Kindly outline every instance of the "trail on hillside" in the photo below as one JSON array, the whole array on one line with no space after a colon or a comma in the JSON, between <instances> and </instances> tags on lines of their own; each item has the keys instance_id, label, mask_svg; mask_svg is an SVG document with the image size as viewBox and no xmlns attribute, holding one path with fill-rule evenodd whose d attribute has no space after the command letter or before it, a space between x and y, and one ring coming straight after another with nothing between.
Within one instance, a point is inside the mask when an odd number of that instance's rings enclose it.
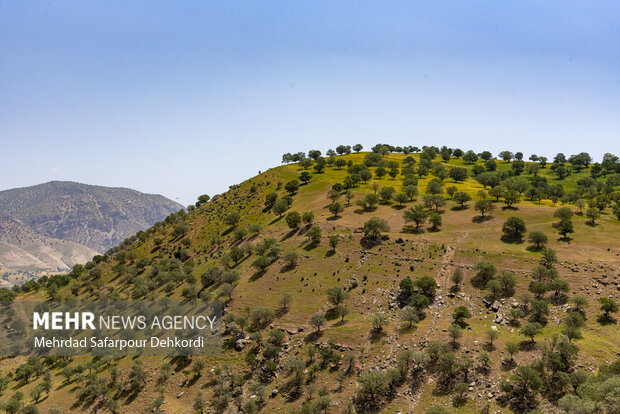
<instances>
[{"instance_id":1,"label":"trail on hillside","mask_svg":"<svg viewBox=\"0 0 620 414\"><path fill-rule=\"evenodd\" d=\"M442 294L447 291L447 287L449 283L450 273L450 262L453 260L457 245L463 241L468 236L468 232L461 232L453 244L447 247L440 266L435 275L435 279L440 287L437 290L436 298L445 296ZM421 347L425 347L428 342L429 335L436 330L437 320L444 315L442 313L443 306L442 308L440 301L436 299L434 303L429 307L431 316L432 317L430 325L423 337L419 342ZM415 393L411 398L412 402L411 409L414 410L416 405L419 400L425 385L422 382Z\"/></svg>"}]
</instances>

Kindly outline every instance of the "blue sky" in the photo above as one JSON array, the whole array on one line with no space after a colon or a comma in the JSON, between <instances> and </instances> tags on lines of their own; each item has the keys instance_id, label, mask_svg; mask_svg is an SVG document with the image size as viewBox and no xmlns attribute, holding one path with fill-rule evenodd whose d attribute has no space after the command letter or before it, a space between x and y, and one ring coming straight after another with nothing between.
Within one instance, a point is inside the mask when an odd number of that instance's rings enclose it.
<instances>
[{"instance_id":1,"label":"blue sky","mask_svg":"<svg viewBox=\"0 0 620 414\"><path fill-rule=\"evenodd\" d=\"M530 1L271 1L267 2L149 1L12 1L0 0L0 190L52 180L71 180L102 185L123 186L161 194L189 205L202 192L213 195L280 162L281 153L359 143L368 148L379 141L398 145L443 145L496 153L504 149L548 155L588 151L598 160L604 152L620 153L620 2Z\"/></svg>"}]
</instances>

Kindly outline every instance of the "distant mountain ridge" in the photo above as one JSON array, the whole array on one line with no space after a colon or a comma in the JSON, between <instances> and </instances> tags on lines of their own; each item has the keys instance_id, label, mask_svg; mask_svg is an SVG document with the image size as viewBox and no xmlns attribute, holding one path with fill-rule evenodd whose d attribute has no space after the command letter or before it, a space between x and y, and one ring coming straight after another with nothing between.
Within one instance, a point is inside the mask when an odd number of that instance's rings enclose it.
<instances>
[{"instance_id":1,"label":"distant mountain ridge","mask_svg":"<svg viewBox=\"0 0 620 414\"><path fill-rule=\"evenodd\" d=\"M54 181L33 186L0 191L0 266L28 265L30 259L32 266L47 268L66 268L91 259L93 255L104 252L139 231L147 228L184 207L179 204L160 195L145 194L132 189L107 187L60 181Z\"/></svg>"}]
</instances>

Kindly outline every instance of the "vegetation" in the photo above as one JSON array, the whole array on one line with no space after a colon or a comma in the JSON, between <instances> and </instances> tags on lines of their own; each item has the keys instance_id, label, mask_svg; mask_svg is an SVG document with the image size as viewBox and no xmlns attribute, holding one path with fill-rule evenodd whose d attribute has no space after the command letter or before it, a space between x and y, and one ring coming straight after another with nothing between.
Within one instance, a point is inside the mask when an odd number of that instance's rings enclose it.
<instances>
[{"instance_id":1,"label":"vegetation","mask_svg":"<svg viewBox=\"0 0 620 414\"><path fill-rule=\"evenodd\" d=\"M229 412L446 412L545 412L550 409L568 412L613 412L620 376L615 319L618 295L614 278L617 265L619 223L614 212L619 200L618 159L608 155L598 163L583 155L553 158L553 162L505 150L494 160L491 153L441 147L394 147L380 143L364 154L361 147L343 145L326 152L284 154L283 164L198 204L192 212L177 214L67 275L49 276L15 289L0 289L0 301L146 298L176 300L195 298L223 309L223 350L221 356L110 358L8 358L3 360L0 390L3 411L18 412L31 404L41 412L51 412L54 405L79 411L140 412L147 410Z\"/></svg>"}]
</instances>

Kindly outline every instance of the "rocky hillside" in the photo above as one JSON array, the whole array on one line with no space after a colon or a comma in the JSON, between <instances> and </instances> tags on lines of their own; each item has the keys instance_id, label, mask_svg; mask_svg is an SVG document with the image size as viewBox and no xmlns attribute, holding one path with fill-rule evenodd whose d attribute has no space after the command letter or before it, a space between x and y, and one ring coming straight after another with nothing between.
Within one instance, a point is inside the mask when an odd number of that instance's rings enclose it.
<instances>
[{"instance_id":1,"label":"rocky hillside","mask_svg":"<svg viewBox=\"0 0 620 414\"><path fill-rule=\"evenodd\" d=\"M136 358L4 359L0 368L7 379L1 400L10 405L35 405L40 412L181 413L436 413L572 413L617 412L616 395L620 395L619 332L616 321L620 296L620 165L616 157L606 164L580 165L557 156L552 163L506 159L455 150L404 150L378 146L373 153L352 154L346 149L324 159L318 153L284 155L288 164L267 171L191 208L173 215L93 263L75 268L70 274L24 284L18 293L0 290L0 297L17 300L196 299L223 307L224 344L221 356L183 358L146 357Z\"/></svg>"},{"instance_id":2,"label":"rocky hillside","mask_svg":"<svg viewBox=\"0 0 620 414\"><path fill-rule=\"evenodd\" d=\"M38 233L50 237L81 244L99 252L104 252L138 231L143 230L183 207L179 204L160 195L145 194L131 189L96 186L71 182L54 181L29 187L13 189L0 192L0 210L22 221Z\"/></svg>"}]
</instances>

